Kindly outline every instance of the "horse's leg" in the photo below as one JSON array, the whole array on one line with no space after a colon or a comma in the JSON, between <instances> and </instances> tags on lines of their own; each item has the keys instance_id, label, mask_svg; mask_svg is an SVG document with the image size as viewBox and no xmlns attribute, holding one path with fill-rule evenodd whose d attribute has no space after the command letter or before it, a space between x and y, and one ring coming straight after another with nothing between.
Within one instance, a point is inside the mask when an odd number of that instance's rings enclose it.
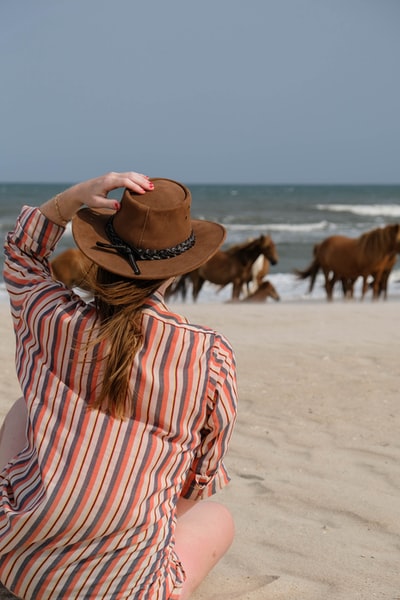
<instances>
[{"instance_id":1,"label":"horse's leg","mask_svg":"<svg viewBox=\"0 0 400 600\"><path fill-rule=\"evenodd\" d=\"M357 279L358 278L353 278L348 280L348 285L350 289L350 298L353 299L354 297L354 289L355 283Z\"/></svg>"},{"instance_id":2,"label":"horse's leg","mask_svg":"<svg viewBox=\"0 0 400 600\"><path fill-rule=\"evenodd\" d=\"M363 279L362 288L360 300L364 300L366 294L370 286L369 282L368 281L368 276L363 276Z\"/></svg>"},{"instance_id":3,"label":"horse's leg","mask_svg":"<svg viewBox=\"0 0 400 600\"><path fill-rule=\"evenodd\" d=\"M173 288L171 288L171 295L175 295L179 293L180 294L183 301L186 301L187 295L187 280L188 276L185 274L179 277L175 283Z\"/></svg>"},{"instance_id":4,"label":"horse's leg","mask_svg":"<svg viewBox=\"0 0 400 600\"><path fill-rule=\"evenodd\" d=\"M239 300L242 287L242 281L240 280L235 279L233 282L232 293L232 301L237 301Z\"/></svg>"},{"instance_id":5,"label":"horse's leg","mask_svg":"<svg viewBox=\"0 0 400 600\"><path fill-rule=\"evenodd\" d=\"M188 274L188 278L189 277L192 283L192 295L194 302L196 299L198 294L199 278L199 274L197 270L194 271L189 273Z\"/></svg>"},{"instance_id":6,"label":"horse's leg","mask_svg":"<svg viewBox=\"0 0 400 600\"><path fill-rule=\"evenodd\" d=\"M180 282L180 289L182 297L183 300L186 301L187 295L187 278L186 276L182 276Z\"/></svg>"},{"instance_id":7,"label":"horse's leg","mask_svg":"<svg viewBox=\"0 0 400 600\"><path fill-rule=\"evenodd\" d=\"M387 298L388 281L392 270L396 263L397 257L397 253L391 255L384 266L382 271L379 289L379 295L383 295L383 299L386 300Z\"/></svg>"},{"instance_id":8,"label":"horse's leg","mask_svg":"<svg viewBox=\"0 0 400 600\"><path fill-rule=\"evenodd\" d=\"M353 299L354 297L354 286L355 280L353 279L346 279L346 298L349 299Z\"/></svg>"},{"instance_id":9,"label":"horse's leg","mask_svg":"<svg viewBox=\"0 0 400 600\"><path fill-rule=\"evenodd\" d=\"M331 300L331 295L330 276L330 271L324 268L323 271L325 281L324 285L327 297L327 300Z\"/></svg>"},{"instance_id":10,"label":"horse's leg","mask_svg":"<svg viewBox=\"0 0 400 600\"><path fill-rule=\"evenodd\" d=\"M382 271L379 271L374 274L374 278L372 284L373 296L373 300L378 300L379 298L383 273Z\"/></svg>"},{"instance_id":11,"label":"horse's leg","mask_svg":"<svg viewBox=\"0 0 400 600\"><path fill-rule=\"evenodd\" d=\"M383 272L380 283L379 291L379 295L383 295L383 299L385 300L387 299L387 295L388 281L391 270L392 269L388 269Z\"/></svg>"},{"instance_id":12,"label":"horse's leg","mask_svg":"<svg viewBox=\"0 0 400 600\"><path fill-rule=\"evenodd\" d=\"M329 273L325 273L325 287L327 295L327 300L332 302L333 298L333 289L337 279L336 275L333 272L332 277L329 277Z\"/></svg>"},{"instance_id":13,"label":"horse's leg","mask_svg":"<svg viewBox=\"0 0 400 600\"><path fill-rule=\"evenodd\" d=\"M328 281L326 283L326 290L328 302L333 300L333 287L335 282L334 279L328 279Z\"/></svg>"},{"instance_id":14,"label":"horse's leg","mask_svg":"<svg viewBox=\"0 0 400 600\"><path fill-rule=\"evenodd\" d=\"M193 281L193 287L192 294L194 302L196 302L199 294L204 283L205 279L203 279L198 273L197 275Z\"/></svg>"},{"instance_id":15,"label":"horse's leg","mask_svg":"<svg viewBox=\"0 0 400 600\"><path fill-rule=\"evenodd\" d=\"M349 280L343 277L341 280L343 295L345 299L348 297L349 293Z\"/></svg>"},{"instance_id":16,"label":"horse's leg","mask_svg":"<svg viewBox=\"0 0 400 600\"><path fill-rule=\"evenodd\" d=\"M354 296L354 286L356 279L352 278L341 278L341 280L343 292L345 299L353 300Z\"/></svg>"}]
</instances>

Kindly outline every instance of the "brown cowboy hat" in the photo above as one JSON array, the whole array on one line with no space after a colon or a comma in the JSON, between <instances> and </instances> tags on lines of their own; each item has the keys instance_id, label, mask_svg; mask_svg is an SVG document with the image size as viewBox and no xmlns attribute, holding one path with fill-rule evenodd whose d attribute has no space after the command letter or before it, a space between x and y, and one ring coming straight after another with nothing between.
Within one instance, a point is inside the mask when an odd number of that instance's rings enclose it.
<instances>
[{"instance_id":1,"label":"brown cowboy hat","mask_svg":"<svg viewBox=\"0 0 400 600\"><path fill-rule=\"evenodd\" d=\"M153 178L154 189L141 195L125 188L121 201L119 211L85 208L78 211L72 221L72 231L76 244L84 254L96 264L113 273L134 279L164 279L192 271L204 263L214 254L224 241L226 234L224 227L217 223L201 220L192 220L190 215L191 197L190 190L182 184L172 180L160 178Z\"/></svg>"}]
</instances>

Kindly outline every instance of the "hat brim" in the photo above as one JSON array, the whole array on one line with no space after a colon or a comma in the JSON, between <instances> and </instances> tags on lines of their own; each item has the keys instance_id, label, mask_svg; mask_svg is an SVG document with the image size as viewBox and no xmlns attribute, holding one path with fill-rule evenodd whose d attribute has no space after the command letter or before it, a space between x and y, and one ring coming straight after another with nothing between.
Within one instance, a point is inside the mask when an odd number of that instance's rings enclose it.
<instances>
[{"instance_id":1,"label":"hat brim","mask_svg":"<svg viewBox=\"0 0 400 600\"><path fill-rule=\"evenodd\" d=\"M108 249L97 246L97 242L108 243L110 242L105 232L106 223L115 212L107 209L97 209L83 208L77 212L72 221L72 231L74 239L79 249L91 260L98 265L111 272L132 279L164 279L190 272L199 267L212 257L225 240L226 234L225 228L218 223L202 220L192 220L192 227L195 238L195 243L190 249L175 257L156 260L138 260L137 263L141 274L135 275L127 259L112 248Z\"/></svg>"}]
</instances>

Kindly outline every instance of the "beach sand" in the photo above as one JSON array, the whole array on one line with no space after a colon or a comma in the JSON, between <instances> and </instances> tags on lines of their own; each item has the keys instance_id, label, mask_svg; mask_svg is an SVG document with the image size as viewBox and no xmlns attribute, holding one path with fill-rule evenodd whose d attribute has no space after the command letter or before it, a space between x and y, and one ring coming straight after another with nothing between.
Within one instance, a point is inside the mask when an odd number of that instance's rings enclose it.
<instances>
[{"instance_id":1,"label":"beach sand","mask_svg":"<svg viewBox=\"0 0 400 600\"><path fill-rule=\"evenodd\" d=\"M215 327L229 338L236 350L240 399L238 419L226 463L232 478L231 484L216 497L230 507L236 522L236 539L229 552L194 595L194 600L400 600L400 452L399 381L400 331L398 326L400 302L304 302L255 305L192 304L172 306L194 321ZM0 419L20 393L14 372L13 341L8 306L0 306Z\"/></svg>"}]
</instances>

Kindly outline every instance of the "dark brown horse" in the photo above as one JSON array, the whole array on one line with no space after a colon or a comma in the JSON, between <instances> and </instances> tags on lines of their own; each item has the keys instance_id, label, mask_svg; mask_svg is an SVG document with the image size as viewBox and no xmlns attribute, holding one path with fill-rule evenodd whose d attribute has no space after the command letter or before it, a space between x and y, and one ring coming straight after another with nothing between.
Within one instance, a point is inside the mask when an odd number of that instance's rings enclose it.
<instances>
[{"instance_id":1,"label":"dark brown horse","mask_svg":"<svg viewBox=\"0 0 400 600\"><path fill-rule=\"evenodd\" d=\"M334 286L337 281L341 281L345 295L351 291L357 278L361 276L365 280L374 273L373 294L374 299L379 296L379 287L389 259L396 253L400 243L400 224L394 224L368 231L356 239L338 235L329 237L313 247L314 259L307 269L294 271L301 280L310 277L309 293L311 293L318 273L321 269L325 278L325 288L328 300L332 300Z\"/></svg>"},{"instance_id":2,"label":"dark brown horse","mask_svg":"<svg viewBox=\"0 0 400 600\"><path fill-rule=\"evenodd\" d=\"M180 294L185 301L188 291L188 281L192 282L192 294L195 302L205 281L207 280L220 286L219 290L231 283L233 284L232 295L232 300L238 300L243 286L247 286L253 279L252 267L259 256L265 257L267 261L274 265L278 262L278 255L275 245L270 236L262 235L257 238L250 239L243 243L234 245L225 250L218 251L205 265L176 279L167 292L166 296L169 297Z\"/></svg>"},{"instance_id":3,"label":"dark brown horse","mask_svg":"<svg viewBox=\"0 0 400 600\"><path fill-rule=\"evenodd\" d=\"M204 265L188 274L193 284L193 299L196 300L205 280L218 285L222 288L231 283L233 284L232 295L232 300L238 300L244 284L247 284L252 278L252 274L251 269L253 264L260 254L266 257L273 266L278 262L278 254L274 243L270 236L266 235L262 235L258 237L241 244L237 244L225 250L220 250L210 259Z\"/></svg>"},{"instance_id":4,"label":"dark brown horse","mask_svg":"<svg viewBox=\"0 0 400 600\"><path fill-rule=\"evenodd\" d=\"M86 281L86 277L93 264L78 248L69 248L56 256L50 263L51 272L54 279L61 282L69 288L78 287L86 291L90 291L88 283Z\"/></svg>"}]
</instances>

